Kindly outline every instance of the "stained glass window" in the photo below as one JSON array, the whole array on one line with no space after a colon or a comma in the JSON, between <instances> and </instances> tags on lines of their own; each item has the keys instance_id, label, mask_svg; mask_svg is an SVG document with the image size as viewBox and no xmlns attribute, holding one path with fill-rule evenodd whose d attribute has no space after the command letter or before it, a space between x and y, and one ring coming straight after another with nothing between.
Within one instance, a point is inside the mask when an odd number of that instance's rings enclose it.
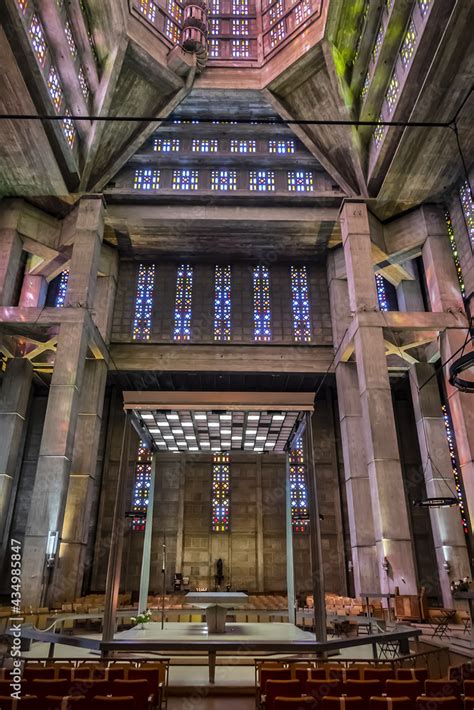
<instances>
[{"instance_id":1,"label":"stained glass window","mask_svg":"<svg viewBox=\"0 0 474 710\"><path fill-rule=\"evenodd\" d=\"M249 15L249 0L232 0L232 15Z\"/></svg>"},{"instance_id":2,"label":"stained glass window","mask_svg":"<svg viewBox=\"0 0 474 710\"><path fill-rule=\"evenodd\" d=\"M135 300L135 310L132 331L132 338L135 340L150 340L152 321L153 299L155 280L155 264L140 264L138 268L137 288Z\"/></svg>"},{"instance_id":3,"label":"stained glass window","mask_svg":"<svg viewBox=\"0 0 474 710\"><path fill-rule=\"evenodd\" d=\"M211 152L218 152L218 139L192 139L192 152L202 152L206 153Z\"/></svg>"},{"instance_id":4,"label":"stained glass window","mask_svg":"<svg viewBox=\"0 0 474 710\"><path fill-rule=\"evenodd\" d=\"M249 35L249 20L245 19L232 19L232 35Z\"/></svg>"},{"instance_id":5,"label":"stained glass window","mask_svg":"<svg viewBox=\"0 0 474 710\"><path fill-rule=\"evenodd\" d=\"M453 475L455 483L456 495L459 501L459 505L463 529L466 535L469 533L468 523L463 495L462 481L459 471L455 447L455 439L451 419L445 404L442 404L442 411L446 432L451 461Z\"/></svg>"},{"instance_id":6,"label":"stained glass window","mask_svg":"<svg viewBox=\"0 0 474 710\"><path fill-rule=\"evenodd\" d=\"M275 191L275 175L273 171L259 170L257 171L250 171L249 178L249 189L252 191Z\"/></svg>"},{"instance_id":7,"label":"stained glass window","mask_svg":"<svg viewBox=\"0 0 474 710\"><path fill-rule=\"evenodd\" d=\"M248 58L250 54L250 44L249 40L237 39L239 40L232 40L231 45L232 58Z\"/></svg>"},{"instance_id":8,"label":"stained glass window","mask_svg":"<svg viewBox=\"0 0 474 710\"><path fill-rule=\"evenodd\" d=\"M85 100L87 101L89 97L90 93L89 85L88 84L83 67L81 66L78 73L78 77L82 92Z\"/></svg>"},{"instance_id":9,"label":"stained glass window","mask_svg":"<svg viewBox=\"0 0 474 710\"><path fill-rule=\"evenodd\" d=\"M299 25L306 19L310 16L311 12L311 4L308 0L304 0L298 4L295 9L295 14L296 24Z\"/></svg>"},{"instance_id":10,"label":"stained glass window","mask_svg":"<svg viewBox=\"0 0 474 710\"><path fill-rule=\"evenodd\" d=\"M133 493L132 511L138 515L133 518L131 524L132 530L141 531L145 529L146 518L149 502L149 493L151 482L151 454L150 450L146 448L144 442L141 442L138 449L137 460Z\"/></svg>"},{"instance_id":11,"label":"stained glass window","mask_svg":"<svg viewBox=\"0 0 474 710\"><path fill-rule=\"evenodd\" d=\"M368 70L365 77L364 83L361 90L361 96L364 100L367 95L371 81L370 73Z\"/></svg>"},{"instance_id":12,"label":"stained glass window","mask_svg":"<svg viewBox=\"0 0 474 710\"><path fill-rule=\"evenodd\" d=\"M134 182L133 186L135 190L147 191L159 189L160 179L160 171L155 169L136 169L134 176Z\"/></svg>"},{"instance_id":13,"label":"stained glass window","mask_svg":"<svg viewBox=\"0 0 474 710\"><path fill-rule=\"evenodd\" d=\"M37 60L40 66L44 66L47 49L46 41L42 25L36 13L34 13L31 18L29 29L29 35L32 47L34 51Z\"/></svg>"},{"instance_id":14,"label":"stained glass window","mask_svg":"<svg viewBox=\"0 0 474 710\"><path fill-rule=\"evenodd\" d=\"M415 48L417 36L416 29L412 19L410 22L406 31L400 50L400 56L402 63L405 68L409 65L413 56Z\"/></svg>"},{"instance_id":15,"label":"stained glass window","mask_svg":"<svg viewBox=\"0 0 474 710\"><path fill-rule=\"evenodd\" d=\"M268 13L270 21L272 24L280 18L284 12L284 5L283 0L277 0L277 2L273 4Z\"/></svg>"},{"instance_id":16,"label":"stained glass window","mask_svg":"<svg viewBox=\"0 0 474 710\"><path fill-rule=\"evenodd\" d=\"M177 25L168 18L166 18L165 25L165 34L173 43L177 43L179 39L180 34L180 30L178 25Z\"/></svg>"},{"instance_id":17,"label":"stained glass window","mask_svg":"<svg viewBox=\"0 0 474 710\"><path fill-rule=\"evenodd\" d=\"M30 0L16 0L18 8L19 8L23 15L24 14L25 14L28 7L29 1Z\"/></svg>"},{"instance_id":18,"label":"stained glass window","mask_svg":"<svg viewBox=\"0 0 474 710\"><path fill-rule=\"evenodd\" d=\"M151 0L140 0L139 5L140 12L151 22L155 22L156 17L157 13L157 5Z\"/></svg>"},{"instance_id":19,"label":"stained glass window","mask_svg":"<svg viewBox=\"0 0 474 710\"><path fill-rule=\"evenodd\" d=\"M219 40L215 39L211 39L208 41L209 51L209 57L211 58L215 58L219 56Z\"/></svg>"},{"instance_id":20,"label":"stained glass window","mask_svg":"<svg viewBox=\"0 0 474 710\"><path fill-rule=\"evenodd\" d=\"M66 270L61 273L58 290L55 301L55 307L64 307L65 303L66 296L69 278L69 270Z\"/></svg>"},{"instance_id":21,"label":"stained glass window","mask_svg":"<svg viewBox=\"0 0 474 710\"><path fill-rule=\"evenodd\" d=\"M220 34L220 19L212 18L209 21L209 35L212 36Z\"/></svg>"},{"instance_id":22,"label":"stained glass window","mask_svg":"<svg viewBox=\"0 0 474 710\"><path fill-rule=\"evenodd\" d=\"M295 154L295 144L294 140L268 140L268 148L270 153L287 154Z\"/></svg>"},{"instance_id":23,"label":"stained glass window","mask_svg":"<svg viewBox=\"0 0 474 710\"><path fill-rule=\"evenodd\" d=\"M256 140L244 140L232 139L230 142L230 148L231 152L244 153L256 153Z\"/></svg>"},{"instance_id":24,"label":"stained glass window","mask_svg":"<svg viewBox=\"0 0 474 710\"><path fill-rule=\"evenodd\" d=\"M386 126L382 125L381 120L382 122L383 118L381 114L378 120L378 124L375 128L373 134L374 140L377 146L382 142L385 132Z\"/></svg>"},{"instance_id":25,"label":"stained glass window","mask_svg":"<svg viewBox=\"0 0 474 710\"><path fill-rule=\"evenodd\" d=\"M59 111L61 107L63 100L63 92L58 75L54 66L55 65L51 65L49 71L48 75L47 84L50 96L54 106L57 111Z\"/></svg>"},{"instance_id":26,"label":"stained glass window","mask_svg":"<svg viewBox=\"0 0 474 710\"><path fill-rule=\"evenodd\" d=\"M311 342L311 326L309 300L308 277L306 266L291 266L290 269L292 298L293 328L294 338L295 342Z\"/></svg>"},{"instance_id":27,"label":"stained glass window","mask_svg":"<svg viewBox=\"0 0 474 710\"><path fill-rule=\"evenodd\" d=\"M167 5L167 11L173 18L177 23L181 22L183 18L183 10L181 6L174 0L168 0Z\"/></svg>"},{"instance_id":28,"label":"stained glass window","mask_svg":"<svg viewBox=\"0 0 474 710\"><path fill-rule=\"evenodd\" d=\"M469 182L467 180L460 186L459 195L468 232L471 244L474 244L474 205L473 198Z\"/></svg>"},{"instance_id":29,"label":"stained glass window","mask_svg":"<svg viewBox=\"0 0 474 710\"><path fill-rule=\"evenodd\" d=\"M66 20L64 30L67 41L71 55L75 59L78 52L76 43L73 35L71 26L68 20Z\"/></svg>"},{"instance_id":30,"label":"stained glass window","mask_svg":"<svg viewBox=\"0 0 474 710\"><path fill-rule=\"evenodd\" d=\"M425 17L429 9L430 3L431 5L431 0L418 0L418 5L420 9L421 14L423 18Z\"/></svg>"},{"instance_id":31,"label":"stained glass window","mask_svg":"<svg viewBox=\"0 0 474 710\"><path fill-rule=\"evenodd\" d=\"M213 455L212 497L212 532L225 532L229 530L230 504L230 473L229 454L224 452L220 452Z\"/></svg>"},{"instance_id":32,"label":"stained glass window","mask_svg":"<svg viewBox=\"0 0 474 710\"><path fill-rule=\"evenodd\" d=\"M180 149L180 140L177 138L170 139L154 138L154 151L159 152L167 153L168 152L178 152Z\"/></svg>"},{"instance_id":33,"label":"stained glass window","mask_svg":"<svg viewBox=\"0 0 474 710\"><path fill-rule=\"evenodd\" d=\"M216 265L215 270L215 290L214 313L214 341L230 341L231 335L231 269L230 265Z\"/></svg>"},{"instance_id":34,"label":"stained glass window","mask_svg":"<svg viewBox=\"0 0 474 710\"><path fill-rule=\"evenodd\" d=\"M183 169L174 169L172 175L172 189L177 190L191 190L193 191L198 189L198 180L199 174L197 170Z\"/></svg>"},{"instance_id":35,"label":"stained glass window","mask_svg":"<svg viewBox=\"0 0 474 710\"><path fill-rule=\"evenodd\" d=\"M459 258L455 236L454 230L452 224L449 212L446 209L445 213L445 217L447 225L447 230L453 255L453 258L462 295L465 296L465 287L462 270Z\"/></svg>"},{"instance_id":36,"label":"stained glass window","mask_svg":"<svg viewBox=\"0 0 474 710\"><path fill-rule=\"evenodd\" d=\"M389 108L391 112L396 104L398 98L399 86L399 82L397 77L395 73L391 77L385 96L386 101Z\"/></svg>"},{"instance_id":37,"label":"stained glass window","mask_svg":"<svg viewBox=\"0 0 474 710\"><path fill-rule=\"evenodd\" d=\"M254 340L258 342L268 342L271 338L271 317L270 294L270 283L268 266L260 265L253 268L253 295L254 317Z\"/></svg>"},{"instance_id":38,"label":"stained glass window","mask_svg":"<svg viewBox=\"0 0 474 710\"><path fill-rule=\"evenodd\" d=\"M386 291L384 278L380 274L376 274L375 277L377 296L379 308L382 311L389 311L390 309Z\"/></svg>"},{"instance_id":39,"label":"stained glass window","mask_svg":"<svg viewBox=\"0 0 474 710\"><path fill-rule=\"evenodd\" d=\"M304 460L304 454L301 439L295 444L295 448L290 450L289 455L289 475L292 525L294 533L305 533L308 529L309 523L308 500L306 477L306 468Z\"/></svg>"},{"instance_id":40,"label":"stained glass window","mask_svg":"<svg viewBox=\"0 0 474 710\"><path fill-rule=\"evenodd\" d=\"M237 172L233 170L222 169L220 170L211 170L211 190L230 191L236 190L237 184Z\"/></svg>"},{"instance_id":41,"label":"stained glass window","mask_svg":"<svg viewBox=\"0 0 474 710\"><path fill-rule=\"evenodd\" d=\"M209 5L209 13L212 14L220 14L220 0L210 0Z\"/></svg>"},{"instance_id":42,"label":"stained glass window","mask_svg":"<svg viewBox=\"0 0 474 710\"><path fill-rule=\"evenodd\" d=\"M77 135L76 129L73 120L69 118L70 112L67 108L64 113L67 117L62 120L62 127L63 133L70 148L72 149L74 145Z\"/></svg>"},{"instance_id":43,"label":"stained glass window","mask_svg":"<svg viewBox=\"0 0 474 710\"><path fill-rule=\"evenodd\" d=\"M192 289L193 267L188 264L181 264L177 270L177 278L175 308L174 319L174 341L189 341L191 336L192 294Z\"/></svg>"},{"instance_id":44,"label":"stained glass window","mask_svg":"<svg viewBox=\"0 0 474 710\"><path fill-rule=\"evenodd\" d=\"M384 28L383 23L381 23L378 30L374 46L372 50L372 57L373 61L376 61L381 47L382 45L385 31Z\"/></svg>"},{"instance_id":45,"label":"stained glass window","mask_svg":"<svg viewBox=\"0 0 474 710\"><path fill-rule=\"evenodd\" d=\"M270 31L270 42L271 48L274 48L277 44L283 40L286 34L285 26L285 22L286 21L282 20L276 24Z\"/></svg>"},{"instance_id":46,"label":"stained glass window","mask_svg":"<svg viewBox=\"0 0 474 710\"><path fill-rule=\"evenodd\" d=\"M288 191L308 192L313 191L314 188L313 173L309 171L288 171Z\"/></svg>"}]
</instances>

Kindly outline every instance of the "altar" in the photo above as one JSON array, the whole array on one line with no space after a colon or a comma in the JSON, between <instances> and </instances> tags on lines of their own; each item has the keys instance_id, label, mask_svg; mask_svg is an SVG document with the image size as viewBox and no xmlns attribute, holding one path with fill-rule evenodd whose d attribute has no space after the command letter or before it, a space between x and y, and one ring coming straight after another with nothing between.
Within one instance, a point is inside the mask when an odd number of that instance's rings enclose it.
<instances>
[{"instance_id":1,"label":"altar","mask_svg":"<svg viewBox=\"0 0 474 710\"><path fill-rule=\"evenodd\" d=\"M248 595L242 592L189 592L185 597L186 603L198 608L205 609L208 634L225 633L225 629L227 609L239 607L248 601Z\"/></svg>"}]
</instances>

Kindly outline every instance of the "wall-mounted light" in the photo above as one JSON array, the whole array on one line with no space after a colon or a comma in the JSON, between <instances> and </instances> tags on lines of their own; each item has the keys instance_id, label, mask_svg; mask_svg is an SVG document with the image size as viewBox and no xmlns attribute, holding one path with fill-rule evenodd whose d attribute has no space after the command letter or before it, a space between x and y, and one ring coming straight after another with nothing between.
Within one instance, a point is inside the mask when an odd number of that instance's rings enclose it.
<instances>
[{"instance_id":1,"label":"wall-mounted light","mask_svg":"<svg viewBox=\"0 0 474 710\"><path fill-rule=\"evenodd\" d=\"M58 547L59 535L59 531L49 531L48 534L46 549L46 563L48 568L53 567L55 562Z\"/></svg>"}]
</instances>

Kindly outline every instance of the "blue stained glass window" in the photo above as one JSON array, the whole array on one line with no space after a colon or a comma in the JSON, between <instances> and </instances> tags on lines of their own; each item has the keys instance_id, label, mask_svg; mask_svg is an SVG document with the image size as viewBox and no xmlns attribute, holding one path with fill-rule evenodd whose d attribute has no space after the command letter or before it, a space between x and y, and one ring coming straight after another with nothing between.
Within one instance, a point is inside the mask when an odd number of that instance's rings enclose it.
<instances>
[{"instance_id":1,"label":"blue stained glass window","mask_svg":"<svg viewBox=\"0 0 474 710\"><path fill-rule=\"evenodd\" d=\"M313 173L310 171L305 171L300 170L296 171L288 171L288 190L291 191L304 192L308 192L313 191L314 187L313 178Z\"/></svg>"},{"instance_id":2,"label":"blue stained glass window","mask_svg":"<svg viewBox=\"0 0 474 710\"><path fill-rule=\"evenodd\" d=\"M181 264L177 270L176 300L175 303L174 326L174 341L189 341L191 337L192 296L193 267L188 264Z\"/></svg>"},{"instance_id":3,"label":"blue stained glass window","mask_svg":"<svg viewBox=\"0 0 474 710\"><path fill-rule=\"evenodd\" d=\"M267 267L262 265L254 267L253 272L253 294L254 316L254 340L258 342L267 342L271 340L271 316L269 271Z\"/></svg>"},{"instance_id":4,"label":"blue stained glass window","mask_svg":"<svg viewBox=\"0 0 474 710\"><path fill-rule=\"evenodd\" d=\"M149 503L149 492L151 481L151 454L150 450L146 448L144 442L141 442L138 449L137 461L133 493L132 511L138 515L132 519L132 530L141 531L145 529L146 516Z\"/></svg>"},{"instance_id":5,"label":"blue stained glass window","mask_svg":"<svg viewBox=\"0 0 474 710\"><path fill-rule=\"evenodd\" d=\"M293 326L294 338L295 342L311 342L311 326L309 300L308 277L306 266L290 266L292 300Z\"/></svg>"},{"instance_id":6,"label":"blue stained glass window","mask_svg":"<svg viewBox=\"0 0 474 710\"><path fill-rule=\"evenodd\" d=\"M155 190L159 189L160 179L160 171L155 169L135 169L133 188L136 190L145 191Z\"/></svg>"},{"instance_id":7,"label":"blue stained glass window","mask_svg":"<svg viewBox=\"0 0 474 710\"><path fill-rule=\"evenodd\" d=\"M69 278L69 270L64 270L61 274L58 290L56 297L55 303L55 307L64 307L68 284Z\"/></svg>"},{"instance_id":8,"label":"blue stained glass window","mask_svg":"<svg viewBox=\"0 0 474 710\"><path fill-rule=\"evenodd\" d=\"M385 280L380 274L376 274L375 277L378 303L380 311L390 311L385 285Z\"/></svg>"},{"instance_id":9,"label":"blue stained glass window","mask_svg":"<svg viewBox=\"0 0 474 710\"><path fill-rule=\"evenodd\" d=\"M148 340L151 334L153 301L153 295L155 279L155 264L140 264L138 270L138 275L137 288L135 302L135 311L132 332L132 338L135 340Z\"/></svg>"},{"instance_id":10,"label":"blue stained glass window","mask_svg":"<svg viewBox=\"0 0 474 710\"><path fill-rule=\"evenodd\" d=\"M306 471L303 448L301 439L295 445L294 449L290 450L289 455L290 498L291 502L292 526L294 532L299 533L307 532L309 523L308 502L308 498L306 480Z\"/></svg>"},{"instance_id":11,"label":"blue stained glass window","mask_svg":"<svg viewBox=\"0 0 474 710\"><path fill-rule=\"evenodd\" d=\"M175 169L172 174L172 189L177 190L197 190L199 174L197 170L183 169Z\"/></svg>"},{"instance_id":12,"label":"blue stained glass window","mask_svg":"<svg viewBox=\"0 0 474 710\"><path fill-rule=\"evenodd\" d=\"M214 315L214 340L219 341L230 341L231 335L231 269L230 265L216 265L215 270L215 292Z\"/></svg>"},{"instance_id":13,"label":"blue stained glass window","mask_svg":"<svg viewBox=\"0 0 474 710\"><path fill-rule=\"evenodd\" d=\"M249 189L252 191L275 191L275 173L272 171L260 170L255 171L250 171L249 178Z\"/></svg>"},{"instance_id":14,"label":"blue stained glass window","mask_svg":"<svg viewBox=\"0 0 474 710\"><path fill-rule=\"evenodd\" d=\"M230 475L229 454L224 452L214 453L213 460L212 495L212 532L225 532L229 530L230 520L229 521L230 505Z\"/></svg>"},{"instance_id":15,"label":"blue stained glass window","mask_svg":"<svg viewBox=\"0 0 474 710\"><path fill-rule=\"evenodd\" d=\"M474 246L474 203L470 185L467 180L460 186L459 195L470 240Z\"/></svg>"},{"instance_id":16,"label":"blue stained glass window","mask_svg":"<svg viewBox=\"0 0 474 710\"><path fill-rule=\"evenodd\" d=\"M228 191L232 191L236 190L237 184L237 172L233 170L221 169L223 170L211 170L211 190Z\"/></svg>"}]
</instances>

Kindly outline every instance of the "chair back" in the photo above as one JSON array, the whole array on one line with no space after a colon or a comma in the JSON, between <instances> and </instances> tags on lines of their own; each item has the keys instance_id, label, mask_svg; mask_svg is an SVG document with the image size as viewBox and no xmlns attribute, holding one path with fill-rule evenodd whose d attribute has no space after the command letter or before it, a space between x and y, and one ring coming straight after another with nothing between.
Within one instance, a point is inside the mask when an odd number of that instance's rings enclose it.
<instances>
[{"instance_id":1,"label":"chair back","mask_svg":"<svg viewBox=\"0 0 474 710\"><path fill-rule=\"evenodd\" d=\"M373 696L369 702L369 710L413 710L414 704L410 698L406 697L385 697Z\"/></svg>"},{"instance_id":2,"label":"chair back","mask_svg":"<svg viewBox=\"0 0 474 710\"><path fill-rule=\"evenodd\" d=\"M96 695L105 696L109 693L109 683L106 679L102 679L88 678L90 679L85 679L79 684L80 693L86 696L86 701L89 703Z\"/></svg>"},{"instance_id":3,"label":"chair back","mask_svg":"<svg viewBox=\"0 0 474 710\"><path fill-rule=\"evenodd\" d=\"M289 668L275 667L266 667L264 666L260 668L259 677L259 683L262 694L266 692L266 684L268 680L291 680L291 671Z\"/></svg>"},{"instance_id":4,"label":"chair back","mask_svg":"<svg viewBox=\"0 0 474 710\"><path fill-rule=\"evenodd\" d=\"M41 679L55 679L55 666L50 666L34 665L26 664L23 670L23 679L28 681L32 680L36 678Z\"/></svg>"},{"instance_id":5,"label":"chair back","mask_svg":"<svg viewBox=\"0 0 474 710\"><path fill-rule=\"evenodd\" d=\"M135 699L137 710L146 710L148 706L148 682L146 679L126 680L116 679L110 685L110 691L112 695L120 697L132 695Z\"/></svg>"},{"instance_id":6,"label":"chair back","mask_svg":"<svg viewBox=\"0 0 474 710\"><path fill-rule=\"evenodd\" d=\"M275 699L274 706L275 710L314 710L315 706L314 698L308 697L292 698L278 697Z\"/></svg>"},{"instance_id":7,"label":"chair back","mask_svg":"<svg viewBox=\"0 0 474 710\"><path fill-rule=\"evenodd\" d=\"M463 684L464 692L465 696L474 697L474 680L464 680Z\"/></svg>"},{"instance_id":8,"label":"chair back","mask_svg":"<svg viewBox=\"0 0 474 710\"><path fill-rule=\"evenodd\" d=\"M423 682L428 679L428 669L425 667L421 667L419 668L400 668L396 670L396 680L418 680Z\"/></svg>"},{"instance_id":9,"label":"chair back","mask_svg":"<svg viewBox=\"0 0 474 710\"><path fill-rule=\"evenodd\" d=\"M460 710L461 706L460 699L453 696L437 698L433 697L419 696L416 701L416 710Z\"/></svg>"},{"instance_id":10,"label":"chair back","mask_svg":"<svg viewBox=\"0 0 474 710\"><path fill-rule=\"evenodd\" d=\"M301 684L299 680L286 680L268 679L265 688L265 710L275 710L274 703L276 697L286 697L293 698L301 696Z\"/></svg>"},{"instance_id":11,"label":"chair back","mask_svg":"<svg viewBox=\"0 0 474 710\"><path fill-rule=\"evenodd\" d=\"M464 702L464 710L474 710L474 696L469 696L465 695Z\"/></svg>"},{"instance_id":12,"label":"chair back","mask_svg":"<svg viewBox=\"0 0 474 710\"><path fill-rule=\"evenodd\" d=\"M63 696L67 695L69 690L70 684L66 679L52 679L48 678L44 679L33 678L28 684L28 688L30 693L37 696L41 700L45 699L47 695Z\"/></svg>"},{"instance_id":13,"label":"chair back","mask_svg":"<svg viewBox=\"0 0 474 710\"><path fill-rule=\"evenodd\" d=\"M395 671L391 668L365 668L363 671L363 680L379 680L383 682L390 679L395 679Z\"/></svg>"},{"instance_id":14,"label":"chair back","mask_svg":"<svg viewBox=\"0 0 474 710\"><path fill-rule=\"evenodd\" d=\"M423 691L423 682L416 680L386 680L385 689L387 696L392 697L408 697L414 701Z\"/></svg>"},{"instance_id":15,"label":"chair back","mask_svg":"<svg viewBox=\"0 0 474 710\"><path fill-rule=\"evenodd\" d=\"M326 696L337 697L343 694L344 690L344 687L341 681L337 680L308 680L306 683L306 691L308 695L310 695L317 700L321 700Z\"/></svg>"},{"instance_id":16,"label":"chair back","mask_svg":"<svg viewBox=\"0 0 474 710\"><path fill-rule=\"evenodd\" d=\"M459 698L461 694L462 684L457 681L452 681L445 679L440 679L436 680L426 680L424 685L425 687L425 694L429 697L449 697L453 696Z\"/></svg>"},{"instance_id":17,"label":"chair back","mask_svg":"<svg viewBox=\"0 0 474 710\"><path fill-rule=\"evenodd\" d=\"M46 701L44 706L45 710L86 710L86 703L85 696L76 695L72 696L51 696L46 696Z\"/></svg>"},{"instance_id":18,"label":"chair back","mask_svg":"<svg viewBox=\"0 0 474 710\"><path fill-rule=\"evenodd\" d=\"M380 696L384 690L384 684L379 680L348 680L344 685L345 692L348 696L355 697L359 696L368 701L371 696Z\"/></svg>"},{"instance_id":19,"label":"chair back","mask_svg":"<svg viewBox=\"0 0 474 710\"><path fill-rule=\"evenodd\" d=\"M128 672L128 680L139 680L146 679L148 686L148 695L155 695L159 692L160 680L160 669L156 668L148 668L145 666L141 668L130 668Z\"/></svg>"},{"instance_id":20,"label":"chair back","mask_svg":"<svg viewBox=\"0 0 474 710\"><path fill-rule=\"evenodd\" d=\"M367 710L367 703L361 697L324 697L322 703L322 710Z\"/></svg>"},{"instance_id":21,"label":"chair back","mask_svg":"<svg viewBox=\"0 0 474 710\"><path fill-rule=\"evenodd\" d=\"M361 677L361 673L360 668L342 668L339 666L332 666L330 665L326 667L327 671L327 679L336 679L340 680L344 682L348 680L359 680Z\"/></svg>"},{"instance_id":22,"label":"chair back","mask_svg":"<svg viewBox=\"0 0 474 710\"><path fill-rule=\"evenodd\" d=\"M90 706L90 710L137 710L137 706L133 696L116 697L96 696Z\"/></svg>"},{"instance_id":23,"label":"chair back","mask_svg":"<svg viewBox=\"0 0 474 710\"><path fill-rule=\"evenodd\" d=\"M0 706L1 710L20 710L23 708L34 710L37 710L39 702L38 696L24 696L18 699L12 698L11 695L0 695Z\"/></svg>"}]
</instances>

